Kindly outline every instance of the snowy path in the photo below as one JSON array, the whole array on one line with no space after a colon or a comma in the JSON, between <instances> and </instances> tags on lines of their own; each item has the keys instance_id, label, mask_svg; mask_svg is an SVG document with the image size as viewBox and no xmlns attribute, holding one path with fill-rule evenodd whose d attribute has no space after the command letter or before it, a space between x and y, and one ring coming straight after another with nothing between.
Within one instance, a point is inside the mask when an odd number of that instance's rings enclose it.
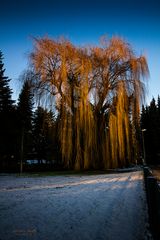
<instances>
[{"instance_id":1,"label":"snowy path","mask_svg":"<svg viewBox=\"0 0 160 240\"><path fill-rule=\"evenodd\" d=\"M0 176L0 240L142 240L149 239L147 210L146 207L146 201L143 183L143 176L141 171L134 172L104 175L84 176L66 176L29 178L10 176Z\"/></svg>"}]
</instances>

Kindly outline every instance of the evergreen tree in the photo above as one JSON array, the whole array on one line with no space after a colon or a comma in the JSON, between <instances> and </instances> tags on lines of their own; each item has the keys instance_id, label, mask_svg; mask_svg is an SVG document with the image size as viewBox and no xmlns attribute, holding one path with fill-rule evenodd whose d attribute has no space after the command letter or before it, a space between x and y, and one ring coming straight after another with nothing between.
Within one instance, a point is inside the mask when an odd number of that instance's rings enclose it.
<instances>
[{"instance_id":1,"label":"evergreen tree","mask_svg":"<svg viewBox=\"0 0 160 240\"><path fill-rule=\"evenodd\" d=\"M157 105L158 111L158 115L160 118L160 96L158 94Z\"/></svg>"},{"instance_id":2,"label":"evergreen tree","mask_svg":"<svg viewBox=\"0 0 160 240\"><path fill-rule=\"evenodd\" d=\"M1 51L0 52L0 164L2 169L8 168L9 163L12 158L14 158L15 151L14 146L15 148L14 141L14 136L15 132L14 131L15 115L15 111L14 102L12 99L12 91L9 86L10 79L9 78L5 76L5 71L3 61L3 55Z\"/></svg>"},{"instance_id":3,"label":"evergreen tree","mask_svg":"<svg viewBox=\"0 0 160 240\"><path fill-rule=\"evenodd\" d=\"M33 122L33 131L34 145L33 143L34 148L35 156L39 161L40 164L41 162L42 161L40 160L45 159L49 161L53 159L54 151L54 117L52 112L50 110L49 112L41 107L38 107L35 112Z\"/></svg>"},{"instance_id":4,"label":"evergreen tree","mask_svg":"<svg viewBox=\"0 0 160 240\"><path fill-rule=\"evenodd\" d=\"M158 145L158 137L159 139L158 132L158 124L159 126L158 119L158 111L156 102L154 98L153 98L151 102L150 101L149 112L148 127L148 131L147 135L148 141L147 151L150 157L150 161L154 163L158 162L157 161Z\"/></svg>"},{"instance_id":5,"label":"evergreen tree","mask_svg":"<svg viewBox=\"0 0 160 240\"><path fill-rule=\"evenodd\" d=\"M152 164L156 164L160 162L160 118L160 99L158 95L157 104L154 98L152 98L152 99L149 106L143 107L145 106L142 106L141 121L141 129L145 129L147 130L144 134L144 140L146 153L146 157L147 163Z\"/></svg>"},{"instance_id":6,"label":"evergreen tree","mask_svg":"<svg viewBox=\"0 0 160 240\"><path fill-rule=\"evenodd\" d=\"M21 92L19 96L18 102L18 106L17 108L19 116L21 127L22 125L25 129L26 130L31 130L32 126L32 121L33 99L33 95L31 87L31 85L30 81L26 80L23 85Z\"/></svg>"},{"instance_id":7,"label":"evergreen tree","mask_svg":"<svg viewBox=\"0 0 160 240\"><path fill-rule=\"evenodd\" d=\"M13 106L14 102L12 99L12 91L9 86L10 79L4 75L5 71L3 61L3 55L1 51L0 52L0 113L2 113L7 112L7 113L12 110L13 110Z\"/></svg>"},{"instance_id":8,"label":"evergreen tree","mask_svg":"<svg viewBox=\"0 0 160 240\"><path fill-rule=\"evenodd\" d=\"M20 150L19 154L20 154L21 163L22 165L23 158L27 158L28 153L31 152L31 148L32 144L31 145L32 122L32 118L33 112L32 114L33 106L33 96L32 91L31 84L29 80L25 80L20 94L19 96L17 109L18 117L19 132L18 143L19 141L18 147Z\"/></svg>"}]
</instances>

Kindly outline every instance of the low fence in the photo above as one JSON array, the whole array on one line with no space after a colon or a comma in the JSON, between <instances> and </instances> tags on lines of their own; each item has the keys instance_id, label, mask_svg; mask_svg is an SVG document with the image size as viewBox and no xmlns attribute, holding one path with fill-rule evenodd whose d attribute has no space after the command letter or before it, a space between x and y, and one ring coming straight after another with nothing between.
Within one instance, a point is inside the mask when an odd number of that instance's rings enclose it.
<instances>
[{"instance_id":1,"label":"low fence","mask_svg":"<svg viewBox=\"0 0 160 240\"><path fill-rule=\"evenodd\" d=\"M144 167L144 176L146 192L148 205L149 217L150 225L153 236L155 240L160 240L160 185L158 185L158 183L156 179L152 174L152 172L150 168L146 167Z\"/></svg>"}]
</instances>

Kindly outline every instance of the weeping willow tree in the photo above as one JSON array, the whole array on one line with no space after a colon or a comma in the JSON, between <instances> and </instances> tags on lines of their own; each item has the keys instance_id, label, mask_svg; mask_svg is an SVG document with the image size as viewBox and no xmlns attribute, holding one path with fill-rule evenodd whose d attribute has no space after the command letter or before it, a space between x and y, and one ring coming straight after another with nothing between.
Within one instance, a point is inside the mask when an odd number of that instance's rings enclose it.
<instances>
[{"instance_id":1,"label":"weeping willow tree","mask_svg":"<svg viewBox=\"0 0 160 240\"><path fill-rule=\"evenodd\" d=\"M59 115L59 139L61 147L61 152L64 165L69 168L81 169L98 168L106 168L123 166L134 161L138 153L137 130L139 126L139 119L140 103L144 95L144 81L148 73L148 68L146 60L144 56L137 57L134 53L130 45L118 38L113 38L105 42L102 46L98 47L78 48L65 39L53 40L46 38L41 39L35 39L34 49L31 55L32 64L37 77L34 82L37 95L41 98L51 102L51 106L55 105Z\"/></svg>"}]
</instances>

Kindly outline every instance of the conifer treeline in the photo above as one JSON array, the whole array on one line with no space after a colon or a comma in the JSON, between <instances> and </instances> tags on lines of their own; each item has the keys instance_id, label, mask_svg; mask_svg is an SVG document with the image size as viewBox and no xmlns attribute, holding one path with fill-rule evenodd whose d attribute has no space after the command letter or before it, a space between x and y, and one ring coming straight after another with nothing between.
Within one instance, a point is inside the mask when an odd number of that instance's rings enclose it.
<instances>
[{"instance_id":1,"label":"conifer treeline","mask_svg":"<svg viewBox=\"0 0 160 240\"><path fill-rule=\"evenodd\" d=\"M12 91L9 85L10 80L5 75L5 71L3 61L3 56L1 51L0 54L0 171L8 170L13 171L19 171L21 159L23 162L23 167L25 167L26 159L37 159L40 164L44 158L49 166L53 163L53 161L56 157L58 146L55 147L55 124L56 126L54 115L52 112L47 110L40 106L35 109L35 103L34 96L30 80L28 74L24 74L23 79L24 82L18 100L17 105L12 99Z\"/></svg>"},{"instance_id":2,"label":"conifer treeline","mask_svg":"<svg viewBox=\"0 0 160 240\"><path fill-rule=\"evenodd\" d=\"M9 86L10 79L9 78L5 76L5 71L3 61L3 56L1 51L0 54L0 165L3 169L4 165L8 165L8 156L9 154L11 159L12 157L13 152L15 152L13 141L16 131L14 127L15 125L15 111L14 102L12 99L12 92Z\"/></svg>"},{"instance_id":3,"label":"conifer treeline","mask_svg":"<svg viewBox=\"0 0 160 240\"><path fill-rule=\"evenodd\" d=\"M160 164L160 96L158 96L157 101L153 98L149 105L143 106L145 105L142 106L141 121L141 129L145 129L144 136L144 141L146 156L146 162L149 164L154 164L152 165L159 164Z\"/></svg>"}]
</instances>

